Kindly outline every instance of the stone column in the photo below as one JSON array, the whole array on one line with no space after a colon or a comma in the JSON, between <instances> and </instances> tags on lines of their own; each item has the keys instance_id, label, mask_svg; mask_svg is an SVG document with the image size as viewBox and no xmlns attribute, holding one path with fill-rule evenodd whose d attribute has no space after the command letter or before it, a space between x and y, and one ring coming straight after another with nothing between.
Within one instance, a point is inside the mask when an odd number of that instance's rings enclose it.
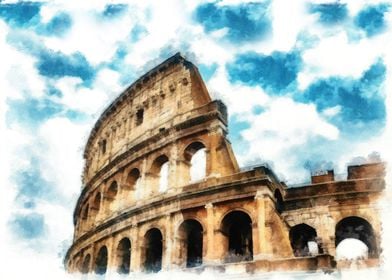
<instances>
[{"instance_id":1,"label":"stone column","mask_svg":"<svg viewBox=\"0 0 392 280\"><path fill-rule=\"evenodd\" d=\"M204 264L209 265L215 264L219 261L216 258L216 252L214 247L215 245L215 222L214 211L214 207L212 203L205 204L205 208L207 212L206 227L206 233L207 231L206 238L206 242L203 241L203 246L205 243L207 247L203 262Z\"/></svg>"},{"instance_id":2,"label":"stone column","mask_svg":"<svg viewBox=\"0 0 392 280\"><path fill-rule=\"evenodd\" d=\"M131 236L135 237L131 245L132 246L131 259L131 271L136 272L140 272L142 269L143 264L142 261L142 250L144 249L143 245L144 241L144 237L140 235L140 231L138 227L135 226L131 228Z\"/></svg>"},{"instance_id":3,"label":"stone column","mask_svg":"<svg viewBox=\"0 0 392 280\"><path fill-rule=\"evenodd\" d=\"M269 196L268 191L264 190L259 190L261 191L257 191L255 198L256 205L257 221L257 235L254 239L254 243L253 250L255 260L262 259L267 259L272 256L271 247L268 241L269 237L269 231L266 225L266 215L268 215L268 204Z\"/></svg>"},{"instance_id":4,"label":"stone column","mask_svg":"<svg viewBox=\"0 0 392 280\"><path fill-rule=\"evenodd\" d=\"M174 232L173 228L174 226L172 222L172 218L170 214L168 214L165 218L165 223L166 227L165 228L165 232L163 238L162 247L163 251L162 256L162 270L170 270L172 261L171 257L172 253L174 237L173 236Z\"/></svg>"}]
</instances>

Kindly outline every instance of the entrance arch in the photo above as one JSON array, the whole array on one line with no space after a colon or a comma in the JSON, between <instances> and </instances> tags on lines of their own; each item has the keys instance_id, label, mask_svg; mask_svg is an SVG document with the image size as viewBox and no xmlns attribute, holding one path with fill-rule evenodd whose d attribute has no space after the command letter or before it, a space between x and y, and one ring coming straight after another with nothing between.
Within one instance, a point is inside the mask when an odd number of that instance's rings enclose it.
<instances>
[{"instance_id":1,"label":"entrance arch","mask_svg":"<svg viewBox=\"0 0 392 280\"><path fill-rule=\"evenodd\" d=\"M357 239L363 242L368 248L368 256L371 258L378 257L378 252L376 242L373 229L370 223L366 220L362 218L355 216L351 216L342 219L336 226L335 231L335 246L338 247L341 242L347 239L352 238Z\"/></svg>"},{"instance_id":2,"label":"entrance arch","mask_svg":"<svg viewBox=\"0 0 392 280\"><path fill-rule=\"evenodd\" d=\"M95 268L94 270L95 274L101 275L105 274L107 270L108 258L108 251L106 246L102 246L104 247L101 247L96 258L95 264Z\"/></svg>"},{"instance_id":3,"label":"entrance arch","mask_svg":"<svg viewBox=\"0 0 392 280\"><path fill-rule=\"evenodd\" d=\"M117 249L117 272L121 274L129 274L130 270L131 250L131 243L129 239L127 238L123 238L119 243Z\"/></svg>"},{"instance_id":4,"label":"entrance arch","mask_svg":"<svg viewBox=\"0 0 392 280\"><path fill-rule=\"evenodd\" d=\"M290 229L289 236L290 241L294 256L299 257L309 256L313 255L317 255L320 251L320 249L317 243L317 234L316 230L312 227L306 224L302 223L294 226Z\"/></svg>"},{"instance_id":5,"label":"entrance arch","mask_svg":"<svg viewBox=\"0 0 392 280\"><path fill-rule=\"evenodd\" d=\"M186 220L180 225L178 233L179 247L179 253L182 263L184 263L187 268L199 266L202 264L203 246L203 228L201 224L197 221L193 219L188 219L190 220Z\"/></svg>"},{"instance_id":6,"label":"entrance arch","mask_svg":"<svg viewBox=\"0 0 392 280\"><path fill-rule=\"evenodd\" d=\"M157 272L161 270L162 266L162 257L163 249L162 238L162 234L160 230L156 228L151 228L153 229L148 230L144 238L145 247L145 251L144 270L147 272Z\"/></svg>"},{"instance_id":7,"label":"entrance arch","mask_svg":"<svg viewBox=\"0 0 392 280\"><path fill-rule=\"evenodd\" d=\"M253 259L253 251L252 228L252 221L249 215L242 211L232 211L226 215L222 221L221 228L222 233L226 238L226 242L227 253L225 259L226 262L231 262L248 261Z\"/></svg>"}]
</instances>

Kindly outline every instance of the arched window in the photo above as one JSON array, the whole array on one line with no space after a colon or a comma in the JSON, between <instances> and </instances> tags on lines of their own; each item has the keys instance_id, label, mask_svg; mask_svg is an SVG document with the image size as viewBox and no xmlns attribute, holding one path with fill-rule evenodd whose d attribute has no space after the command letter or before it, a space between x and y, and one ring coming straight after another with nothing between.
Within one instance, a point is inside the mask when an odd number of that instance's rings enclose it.
<instances>
[{"instance_id":1,"label":"arched window","mask_svg":"<svg viewBox=\"0 0 392 280\"><path fill-rule=\"evenodd\" d=\"M280 213L284 210L283 207L284 207L283 203L283 199L280 191L278 190L280 189L276 189L274 193L275 202L275 206L278 213Z\"/></svg>"},{"instance_id":2,"label":"arched window","mask_svg":"<svg viewBox=\"0 0 392 280\"><path fill-rule=\"evenodd\" d=\"M179 230L179 234L178 234L180 246L179 250L180 252L180 257L182 258L182 262L186 264L186 267L194 267L202 265L203 241L203 229L200 223L195 220L191 219L185 221L180 225Z\"/></svg>"},{"instance_id":3,"label":"arched window","mask_svg":"<svg viewBox=\"0 0 392 280\"><path fill-rule=\"evenodd\" d=\"M161 270L162 266L162 253L163 249L162 240L162 235L159 229L155 228L151 228L146 234L144 238L145 248L145 253L144 268L146 272L157 272Z\"/></svg>"},{"instance_id":4,"label":"arched window","mask_svg":"<svg viewBox=\"0 0 392 280\"><path fill-rule=\"evenodd\" d=\"M366 258L367 256L372 258L378 256L376 241L373 229L369 222L362 218L354 216L343 218L336 226L335 231L335 242L337 257L339 259L345 259ZM364 249L363 245L366 245L367 251ZM357 256L355 256L354 252L358 252ZM361 241L362 242L356 242L354 239ZM348 246L350 250L345 250ZM351 243L351 246L346 245Z\"/></svg>"},{"instance_id":5,"label":"arched window","mask_svg":"<svg viewBox=\"0 0 392 280\"><path fill-rule=\"evenodd\" d=\"M89 273L90 261L91 257L90 254L87 254L84 259L82 263L82 265L80 269L80 271L82 274L86 274Z\"/></svg>"},{"instance_id":6,"label":"arched window","mask_svg":"<svg viewBox=\"0 0 392 280\"><path fill-rule=\"evenodd\" d=\"M105 274L107 270L108 256L108 251L106 246L102 246L104 247L101 247L96 258L94 272L97 274L101 275Z\"/></svg>"},{"instance_id":7,"label":"arched window","mask_svg":"<svg viewBox=\"0 0 392 280\"><path fill-rule=\"evenodd\" d=\"M137 168L133 168L129 173L127 177L126 184L127 182L127 187L131 190L136 190L137 188L138 183L140 179L140 172Z\"/></svg>"},{"instance_id":8,"label":"arched window","mask_svg":"<svg viewBox=\"0 0 392 280\"><path fill-rule=\"evenodd\" d=\"M227 262L235 262L253 260L253 251L252 228L252 221L248 214L244 212L240 211L232 211L224 217L221 227L221 231L226 238L227 246L227 254L225 260Z\"/></svg>"},{"instance_id":9,"label":"arched window","mask_svg":"<svg viewBox=\"0 0 392 280\"><path fill-rule=\"evenodd\" d=\"M184 156L185 158L188 162L190 166L189 167L189 178L190 182L192 182L200 180L206 177L206 149L204 145L200 142L193 142L185 149Z\"/></svg>"},{"instance_id":10,"label":"arched window","mask_svg":"<svg viewBox=\"0 0 392 280\"><path fill-rule=\"evenodd\" d=\"M152 176L156 179L156 183L153 184L158 185L158 190L159 192L163 192L167 191L169 180L168 182L169 176L169 161L167 157L168 156L162 155L155 159L155 160L152 165L151 172Z\"/></svg>"},{"instance_id":11,"label":"arched window","mask_svg":"<svg viewBox=\"0 0 392 280\"><path fill-rule=\"evenodd\" d=\"M99 192L95 195L92 205L92 209L98 212L99 212L100 208L101 200L101 193Z\"/></svg>"},{"instance_id":12,"label":"arched window","mask_svg":"<svg viewBox=\"0 0 392 280\"><path fill-rule=\"evenodd\" d=\"M89 204L86 204L82 212L82 218L83 220L87 220L89 211Z\"/></svg>"},{"instance_id":13,"label":"arched window","mask_svg":"<svg viewBox=\"0 0 392 280\"><path fill-rule=\"evenodd\" d=\"M295 226L290 229L289 235L290 241L293 251L294 256L299 257L315 255L319 254L321 249L317 242L317 234L316 230L312 227L306 224L301 223Z\"/></svg>"},{"instance_id":14,"label":"arched window","mask_svg":"<svg viewBox=\"0 0 392 280\"><path fill-rule=\"evenodd\" d=\"M117 263L118 267L117 269L118 273L123 274L129 274L130 270L131 250L131 243L129 239L127 238L123 238L119 243L118 247L117 248Z\"/></svg>"},{"instance_id":15,"label":"arched window","mask_svg":"<svg viewBox=\"0 0 392 280\"><path fill-rule=\"evenodd\" d=\"M106 198L111 201L114 200L118 192L118 185L116 181L113 181L110 185L106 193Z\"/></svg>"}]
</instances>

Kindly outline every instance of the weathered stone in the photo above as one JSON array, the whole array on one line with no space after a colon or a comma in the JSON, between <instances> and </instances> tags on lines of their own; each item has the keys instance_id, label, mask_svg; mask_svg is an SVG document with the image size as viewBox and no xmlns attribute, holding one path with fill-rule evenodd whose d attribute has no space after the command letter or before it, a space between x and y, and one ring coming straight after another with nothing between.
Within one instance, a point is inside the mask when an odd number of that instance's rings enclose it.
<instances>
[{"instance_id":1,"label":"weathered stone","mask_svg":"<svg viewBox=\"0 0 392 280\"><path fill-rule=\"evenodd\" d=\"M349 181L334 181L333 171L313 177L312 184L290 189L280 182L270 169L262 165L241 172L227 137L227 109L221 101L212 101L196 67L178 53L148 72L122 93L103 113L92 130L84 152L86 163L83 176L83 188L74 212L75 233L74 241L65 258L65 264L69 271L108 273L116 272L169 270L179 268L215 269L219 271L245 271L249 273L278 270L329 270L335 267L335 249L338 241L350 236L341 226L362 224L353 230L360 240L363 233L359 228L366 228L368 237L363 240L369 246L370 260L362 262L362 266L376 265L380 248L381 225L376 204L384 189L384 168L382 163L349 167ZM192 158L198 151L205 152L205 163L201 169L202 177L192 181ZM347 266L342 262L339 267Z\"/></svg>"}]
</instances>

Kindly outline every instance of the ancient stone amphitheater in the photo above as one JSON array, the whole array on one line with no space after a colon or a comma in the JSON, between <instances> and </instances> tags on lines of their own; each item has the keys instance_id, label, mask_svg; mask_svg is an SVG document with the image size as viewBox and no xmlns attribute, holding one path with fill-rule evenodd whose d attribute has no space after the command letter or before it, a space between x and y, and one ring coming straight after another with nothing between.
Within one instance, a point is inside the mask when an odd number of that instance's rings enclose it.
<instances>
[{"instance_id":1,"label":"ancient stone amphitheater","mask_svg":"<svg viewBox=\"0 0 392 280\"><path fill-rule=\"evenodd\" d=\"M101 115L91 132L84 151L85 163L82 191L74 212L75 233L73 243L65 258L65 266L69 272L91 273L95 274L153 272L176 269L200 272L204 270L233 271L252 273L282 270L311 271L328 270L345 266L350 261L337 258L337 249L342 242L355 239L367 249L360 262L362 266L374 266L379 264L381 226L377 203L384 190L384 165L379 163L348 167L347 179L335 180L333 170L313 175L309 184L292 188L279 181L271 169L264 165L240 170L227 137L227 109L222 102L212 100L195 65L177 53L151 70L128 87Z\"/></svg>"}]
</instances>

